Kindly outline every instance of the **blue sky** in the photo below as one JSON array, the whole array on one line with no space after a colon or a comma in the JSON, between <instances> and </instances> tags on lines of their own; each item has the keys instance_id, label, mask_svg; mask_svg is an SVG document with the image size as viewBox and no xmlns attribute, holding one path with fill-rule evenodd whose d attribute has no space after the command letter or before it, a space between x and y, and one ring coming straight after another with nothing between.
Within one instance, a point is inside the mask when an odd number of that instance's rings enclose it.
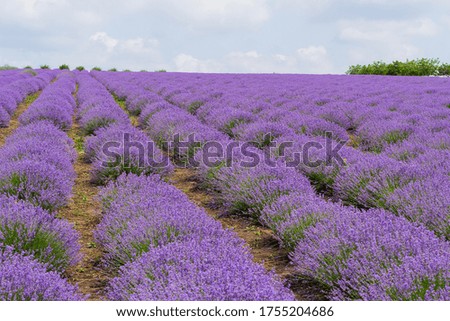
<instances>
[{"instance_id":1,"label":"blue sky","mask_svg":"<svg viewBox=\"0 0 450 321\"><path fill-rule=\"evenodd\" d=\"M444 62L450 62L450 1L446 0L308 0L130 0L126 1L106 0L0 0L0 65L7 64L19 66L49 64L52 68L67 62L73 68L77 66L142 70L166 69L172 71L227 72L327 73L344 73L349 65L369 63L376 60L412 59L422 57L439 58Z\"/></svg>"}]
</instances>

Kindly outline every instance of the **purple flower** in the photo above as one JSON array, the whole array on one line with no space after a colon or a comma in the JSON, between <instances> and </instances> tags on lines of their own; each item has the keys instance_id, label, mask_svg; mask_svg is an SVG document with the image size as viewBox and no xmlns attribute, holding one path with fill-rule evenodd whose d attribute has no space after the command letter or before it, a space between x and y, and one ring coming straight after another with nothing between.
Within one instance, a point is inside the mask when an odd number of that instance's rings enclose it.
<instances>
[{"instance_id":1,"label":"purple flower","mask_svg":"<svg viewBox=\"0 0 450 321\"><path fill-rule=\"evenodd\" d=\"M368 208L373 207L377 207L386 208L386 200L392 192L414 180L421 177L420 171L387 157L366 155L357 162L340 171L339 175L336 177L333 188L335 197L340 199L349 204L356 206Z\"/></svg>"},{"instance_id":2,"label":"purple flower","mask_svg":"<svg viewBox=\"0 0 450 321\"><path fill-rule=\"evenodd\" d=\"M166 184L157 176L140 177L131 174L120 176L115 183L110 183L101 191L100 196L103 203L103 217L96 231L96 240L103 245L107 252L105 256L106 263L111 266L118 266L135 259L155 246L160 246L191 234L202 235L214 235L222 233L221 225L209 217L201 210L189 201L185 195L174 187Z\"/></svg>"},{"instance_id":3,"label":"purple flower","mask_svg":"<svg viewBox=\"0 0 450 321\"><path fill-rule=\"evenodd\" d=\"M34 122L42 120L47 120L51 122L60 129L65 130L69 129L72 124L72 116L75 106L75 101L71 94L75 91L75 80L72 74L68 73L64 73L53 83L46 87L46 89L29 107L19 118L20 123L25 125Z\"/></svg>"},{"instance_id":4,"label":"purple flower","mask_svg":"<svg viewBox=\"0 0 450 321\"><path fill-rule=\"evenodd\" d=\"M331 288L331 299L340 300L448 300L450 296L449 272L450 260L448 243L436 238L432 232L410 223L405 219L382 210L371 210L364 212L353 210L343 210L337 215L318 222L315 226L308 229L300 240L292 256L292 260L300 273L312 276Z\"/></svg>"},{"instance_id":5,"label":"purple flower","mask_svg":"<svg viewBox=\"0 0 450 321\"><path fill-rule=\"evenodd\" d=\"M306 177L299 173L293 168L284 167L281 163L276 166L271 166L261 163L253 167L247 168L236 162L230 167L223 167L218 169L214 177L216 189L221 192L218 196L222 201L223 204L230 212L244 214L253 216L257 219L261 214L261 210L266 206L277 200L280 196L289 194L294 192L305 193L313 193L313 190Z\"/></svg>"},{"instance_id":6,"label":"purple flower","mask_svg":"<svg viewBox=\"0 0 450 321\"><path fill-rule=\"evenodd\" d=\"M387 208L397 214L405 217L414 222L419 222L423 224L438 235L443 235L448 241L450 238L450 199L448 192L450 189L450 180L439 175L434 175L424 180L414 181L392 193L387 200Z\"/></svg>"},{"instance_id":7,"label":"purple flower","mask_svg":"<svg viewBox=\"0 0 450 321\"><path fill-rule=\"evenodd\" d=\"M0 253L0 300L5 301L79 301L87 299L77 291L77 287L72 285L61 277L57 272L48 272L46 266L34 260L31 257L14 254L8 248Z\"/></svg>"},{"instance_id":8,"label":"purple flower","mask_svg":"<svg viewBox=\"0 0 450 321\"><path fill-rule=\"evenodd\" d=\"M281 196L274 202L266 206L262 211L260 221L265 225L271 228L275 233L276 238L279 240L281 245L291 251L293 251L300 239L304 237L306 230L318 223L322 219L333 216L345 209L339 204L328 202L314 194L294 192L290 194Z\"/></svg>"},{"instance_id":9,"label":"purple flower","mask_svg":"<svg viewBox=\"0 0 450 321\"><path fill-rule=\"evenodd\" d=\"M70 265L75 265L80 259L78 239L78 234L74 229L72 225L65 221L56 218L40 208L5 196L0 196L0 245L3 250L8 246L12 248L15 253L25 253L32 256L37 260L47 265L50 270L62 272Z\"/></svg>"},{"instance_id":10,"label":"purple flower","mask_svg":"<svg viewBox=\"0 0 450 321\"><path fill-rule=\"evenodd\" d=\"M36 140L45 141L61 147L61 149L71 154L74 152L74 144L72 140L67 136L67 134L58 129L54 124L46 120L41 120L43 121L38 121L31 124L22 126L17 130L10 135L7 139L5 145L16 144L21 144L27 141L32 139Z\"/></svg>"},{"instance_id":11,"label":"purple flower","mask_svg":"<svg viewBox=\"0 0 450 321\"><path fill-rule=\"evenodd\" d=\"M175 242L162 247L153 249L134 262L128 264L121 268L118 276L110 282L107 295L110 300L171 301L263 301L294 300L292 293L278 280L273 273L267 273L262 266L253 262L247 248L242 241L235 237L231 232L219 238L208 238L200 240L194 237L185 241Z\"/></svg>"},{"instance_id":12,"label":"purple flower","mask_svg":"<svg viewBox=\"0 0 450 321\"><path fill-rule=\"evenodd\" d=\"M85 135L93 135L99 128L107 127L113 124L118 124L123 125L130 124L130 121L127 115L114 100L112 96L102 84L85 72L77 75L79 87L77 94L79 104L78 113L78 118L80 126L83 130Z\"/></svg>"},{"instance_id":13,"label":"purple flower","mask_svg":"<svg viewBox=\"0 0 450 321\"><path fill-rule=\"evenodd\" d=\"M5 108L0 106L0 128L4 127L8 127L10 122L10 114L4 109Z\"/></svg>"},{"instance_id":14,"label":"purple flower","mask_svg":"<svg viewBox=\"0 0 450 321\"><path fill-rule=\"evenodd\" d=\"M173 171L173 167L168 157L161 152L154 142L149 139L143 132L130 125L114 125L97 130L96 135L88 138L85 144L85 157L87 161L93 162L91 174L93 183L103 184L112 179L115 179L123 173L133 173L139 175L143 175L158 174L166 176Z\"/></svg>"},{"instance_id":15,"label":"purple flower","mask_svg":"<svg viewBox=\"0 0 450 321\"><path fill-rule=\"evenodd\" d=\"M38 161L24 159L24 160L3 163L0 169L0 193L6 195L13 196L20 200L24 200L38 206L51 211L55 210L60 207L66 205L71 193L74 180L74 172L64 172L56 168L56 166L51 164Z\"/></svg>"}]
</instances>

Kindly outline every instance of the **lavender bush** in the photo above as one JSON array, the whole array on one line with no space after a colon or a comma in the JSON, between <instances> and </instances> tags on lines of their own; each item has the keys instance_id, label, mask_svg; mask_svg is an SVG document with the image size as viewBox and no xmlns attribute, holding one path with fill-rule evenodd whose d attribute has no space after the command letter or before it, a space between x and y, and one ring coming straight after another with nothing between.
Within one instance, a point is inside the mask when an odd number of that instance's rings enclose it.
<instances>
[{"instance_id":1,"label":"lavender bush","mask_svg":"<svg viewBox=\"0 0 450 321\"><path fill-rule=\"evenodd\" d=\"M173 168L167 156L163 155L157 146L142 132L130 125L114 125L98 130L95 136L88 137L85 143L85 159L89 162L93 162L93 167L91 173L93 183L102 184L115 179L123 173L131 173L141 175L159 174L165 176L172 172Z\"/></svg>"},{"instance_id":2,"label":"lavender bush","mask_svg":"<svg viewBox=\"0 0 450 321\"><path fill-rule=\"evenodd\" d=\"M112 267L122 265L137 258L154 247L161 246L192 234L200 236L218 235L222 231L219 223L210 218L202 211L188 200L186 196L175 188L165 183L157 176L148 176L124 175L119 176L116 182L111 182L101 191L100 195L103 205L104 216L96 231L96 239L107 251L105 258L106 264Z\"/></svg>"},{"instance_id":3,"label":"lavender bush","mask_svg":"<svg viewBox=\"0 0 450 321\"><path fill-rule=\"evenodd\" d=\"M34 260L30 257L16 254L12 254L10 248L0 252L0 286L0 301L79 301L87 299L77 291L77 287L72 285L65 280L56 272L48 272L46 266Z\"/></svg>"},{"instance_id":4,"label":"lavender bush","mask_svg":"<svg viewBox=\"0 0 450 321\"><path fill-rule=\"evenodd\" d=\"M0 196L0 246L3 251L7 247L11 247L15 253L31 255L37 260L47 265L49 270L62 272L70 265L75 265L79 260L79 253L78 234L68 222L55 218L45 211L38 207L10 198L4 196Z\"/></svg>"},{"instance_id":5,"label":"lavender bush","mask_svg":"<svg viewBox=\"0 0 450 321\"><path fill-rule=\"evenodd\" d=\"M299 272L312 276L331 288L331 298L337 300L448 300L450 294L449 273L449 245L424 228L412 225L405 219L381 210L371 210L364 212L353 211L341 211L338 216L321 221L306 231L292 255L292 259Z\"/></svg>"},{"instance_id":6,"label":"lavender bush","mask_svg":"<svg viewBox=\"0 0 450 321\"><path fill-rule=\"evenodd\" d=\"M170 244L162 247L152 249L149 253L144 254L140 259L121 268L118 277L113 279L109 285L107 295L110 300L172 301L263 301L294 300L292 293L271 273L267 273L262 266L252 262L252 258L243 242L232 235L228 234L218 238L208 238L200 241L195 238Z\"/></svg>"},{"instance_id":7,"label":"lavender bush","mask_svg":"<svg viewBox=\"0 0 450 321\"><path fill-rule=\"evenodd\" d=\"M206 152L197 149L212 139L224 144L237 143L239 147L250 141L261 150L253 150L256 155L262 155L274 142L275 148L269 153L275 167L264 166L260 163L247 167L237 165L245 157L238 151L224 157L212 157L217 161L212 167L200 162L198 170L204 186L212 190L228 211L254 215L262 223L272 228L282 245L293 251L291 256L298 272L316 278L330 288L330 298L373 300L448 300L448 244L441 237L448 238L448 209L450 204L445 194L450 170L448 154L450 147L449 80L433 78L412 78L278 75L226 75L130 73L116 74L96 72L92 75L121 99L126 100L128 113L140 115L140 125L146 129L152 139L161 144L178 132L184 139L194 132L202 137L200 144L192 147L187 156L195 155L194 160L202 160ZM323 145L331 138L334 147L343 139L347 143L339 152L343 162L327 162L327 151L323 149L311 150L309 161L313 161L314 167L303 158L293 171L284 165L309 143ZM150 254L145 254L140 260L130 264L140 264L133 276L146 266L152 266ZM279 146L287 140L295 144L284 156ZM317 196L313 192L325 193L339 203L331 203ZM128 289L128 276L116 282L121 290ZM178 239L164 246L183 246L187 239ZM149 292L142 288L137 295L143 298L153 297ZM342 206L341 202L361 208L383 208L361 211L349 206ZM314 191L303 175L316 187ZM265 133L274 133L266 141ZM156 245L150 252L161 249ZM175 158L184 155L170 155Z\"/></svg>"}]
</instances>

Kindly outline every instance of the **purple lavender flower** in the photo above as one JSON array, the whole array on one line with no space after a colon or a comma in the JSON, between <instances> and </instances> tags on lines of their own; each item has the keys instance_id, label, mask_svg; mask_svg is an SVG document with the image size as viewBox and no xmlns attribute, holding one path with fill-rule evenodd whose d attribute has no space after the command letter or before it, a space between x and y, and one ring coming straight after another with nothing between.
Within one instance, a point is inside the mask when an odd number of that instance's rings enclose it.
<instances>
[{"instance_id":1,"label":"purple lavender flower","mask_svg":"<svg viewBox=\"0 0 450 321\"><path fill-rule=\"evenodd\" d=\"M16 144L21 144L31 139L40 140L53 143L56 146L61 146L61 149L71 154L74 150L74 144L72 140L67 136L67 134L58 129L54 124L47 120L43 120L27 125L21 126L19 131L18 129L10 135L7 139L5 145Z\"/></svg>"},{"instance_id":2,"label":"purple lavender flower","mask_svg":"<svg viewBox=\"0 0 450 321\"><path fill-rule=\"evenodd\" d=\"M8 162L13 162L27 160L43 163L53 164L57 169L69 173L73 173L73 163L75 160L76 154L75 150L68 153L64 150L64 146L60 144L52 142L47 139L39 139L36 137L32 137L32 138L11 142L0 148L0 160L5 163Z\"/></svg>"},{"instance_id":3,"label":"purple lavender flower","mask_svg":"<svg viewBox=\"0 0 450 321\"><path fill-rule=\"evenodd\" d=\"M423 224L438 235L443 235L448 241L450 238L450 199L448 193L450 189L450 180L439 175L434 175L424 180L414 181L392 193L387 200L387 208L397 214L405 217L411 221L415 222L419 222Z\"/></svg>"},{"instance_id":4,"label":"purple lavender flower","mask_svg":"<svg viewBox=\"0 0 450 321\"><path fill-rule=\"evenodd\" d=\"M93 135L98 129L115 124L125 125L131 123L127 115L114 100L112 96L102 84L88 74L81 73L77 76L79 87L77 95L79 101L78 118L80 126L83 130L85 135Z\"/></svg>"},{"instance_id":5,"label":"purple lavender flower","mask_svg":"<svg viewBox=\"0 0 450 321\"><path fill-rule=\"evenodd\" d=\"M170 109L165 109L153 114L147 121L146 130L151 138L159 145L163 148L166 148L173 152L173 158L185 160L193 158L199 148L208 141L225 141L227 136L203 124L190 114L180 109L176 112ZM185 147L179 149L175 148L179 141L188 143Z\"/></svg>"},{"instance_id":6,"label":"purple lavender flower","mask_svg":"<svg viewBox=\"0 0 450 321\"><path fill-rule=\"evenodd\" d=\"M20 124L29 124L36 121L45 120L51 121L54 125L63 130L66 130L70 128L72 124L72 115L75 104L74 98L70 95L75 91L75 80L71 73L64 73L53 83L46 87L46 89L30 106L19 118Z\"/></svg>"},{"instance_id":7,"label":"purple lavender flower","mask_svg":"<svg viewBox=\"0 0 450 321\"><path fill-rule=\"evenodd\" d=\"M0 107L4 109L10 115L12 115L14 112L17 106L17 103L15 99L9 95L8 96L8 92L3 91L5 90L0 89Z\"/></svg>"},{"instance_id":8,"label":"purple lavender flower","mask_svg":"<svg viewBox=\"0 0 450 321\"><path fill-rule=\"evenodd\" d=\"M223 167L218 170L214 178L216 181L215 186L220 192L219 196L225 206L230 212L250 215L258 218L263 208L273 202L279 197L293 192L308 193L313 193L313 190L307 179L293 168L284 167L284 165L276 166L267 166L263 162L254 167L245 168L237 162L230 167Z\"/></svg>"},{"instance_id":9,"label":"purple lavender flower","mask_svg":"<svg viewBox=\"0 0 450 321\"><path fill-rule=\"evenodd\" d=\"M287 114L280 122L286 124L294 130L298 134L308 135L315 136L321 136L325 137L329 134L333 139L342 140L348 140L348 135L345 130L341 127L333 123L327 121L323 119L318 118L307 115L292 112Z\"/></svg>"},{"instance_id":10,"label":"purple lavender flower","mask_svg":"<svg viewBox=\"0 0 450 321\"><path fill-rule=\"evenodd\" d=\"M234 135L234 129L241 124L250 123L256 120L256 118L254 114L248 111L242 110L221 105L214 105L207 113L203 112L203 114L200 119L204 122L217 129L227 134L228 136L233 137Z\"/></svg>"},{"instance_id":11,"label":"purple lavender flower","mask_svg":"<svg viewBox=\"0 0 450 321\"><path fill-rule=\"evenodd\" d=\"M4 108L0 106L0 128L4 127L8 127L10 122L10 115Z\"/></svg>"},{"instance_id":12,"label":"purple lavender flower","mask_svg":"<svg viewBox=\"0 0 450 321\"><path fill-rule=\"evenodd\" d=\"M332 299L339 300L448 300L450 296L449 272L450 260L448 243L436 238L432 232L410 223L405 219L379 209L362 212L351 210L342 210L337 216L322 220L305 232L304 238L300 239L295 251L292 255L292 260L299 272L314 277L330 287Z\"/></svg>"},{"instance_id":13,"label":"purple lavender flower","mask_svg":"<svg viewBox=\"0 0 450 321\"><path fill-rule=\"evenodd\" d=\"M47 210L52 211L66 204L70 196L74 180L74 171L66 172L59 170L53 164L36 161L23 159L24 160L2 163L0 170L0 194L13 196L20 200L24 200Z\"/></svg>"},{"instance_id":14,"label":"purple lavender flower","mask_svg":"<svg viewBox=\"0 0 450 321\"><path fill-rule=\"evenodd\" d=\"M270 146L273 141L281 136L293 135L294 131L281 123L273 122L256 122L249 124L242 124L238 127L234 128L232 137L234 137L238 140L245 142L252 142L256 147L260 148L264 148Z\"/></svg>"},{"instance_id":15,"label":"purple lavender flower","mask_svg":"<svg viewBox=\"0 0 450 321\"><path fill-rule=\"evenodd\" d=\"M139 116L144 107L145 106L149 104L156 103L162 101L162 98L161 98L156 94L140 89L139 89L135 92L133 92L133 95L128 96L126 100L126 104L127 108L131 115L134 115Z\"/></svg>"},{"instance_id":16,"label":"purple lavender flower","mask_svg":"<svg viewBox=\"0 0 450 321\"><path fill-rule=\"evenodd\" d=\"M184 194L175 188L161 181L158 176L140 177L131 174L120 176L116 183L111 183L101 191L100 196L102 200L104 213L103 218L96 231L96 239L106 249L105 261L110 267L118 266L135 259L152 248L169 243L192 234L200 236L213 235L218 235L222 233L221 225L209 217L199 208L190 202Z\"/></svg>"},{"instance_id":17,"label":"purple lavender flower","mask_svg":"<svg viewBox=\"0 0 450 321\"><path fill-rule=\"evenodd\" d=\"M413 131L413 127L407 124L403 124L398 117L396 120L380 122L379 118L374 120L365 122L358 130L357 135L360 143L359 148L365 151L370 151L378 153L384 150L387 146L401 142L409 137Z\"/></svg>"},{"instance_id":18,"label":"purple lavender flower","mask_svg":"<svg viewBox=\"0 0 450 321\"><path fill-rule=\"evenodd\" d=\"M299 240L303 238L307 229L313 226L322 219L336 215L344 208L340 205L335 203L328 202L314 194L293 192L293 193L281 196L274 202L266 206L261 212L260 221L265 225L271 228L275 233L276 238L279 240L281 245L290 251L294 250Z\"/></svg>"},{"instance_id":19,"label":"purple lavender flower","mask_svg":"<svg viewBox=\"0 0 450 321\"><path fill-rule=\"evenodd\" d=\"M113 124L125 124L129 123L129 120L125 113L118 106L116 107L100 105L96 105L85 112L81 117L79 121L80 125L83 129L85 135L90 135L94 134L96 130L100 128L107 127Z\"/></svg>"},{"instance_id":20,"label":"purple lavender flower","mask_svg":"<svg viewBox=\"0 0 450 321\"><path fill-rule=\"evenodd\" d=\"M85 147L86 154L85 157L87 161L93 162L91 174L93 183L103 184L112 179L115 179L123 173L131 173L139 175L143 175L158 174L166 176L173 171L173 167L168 157L161 152L154 142L149 139L144 133L130 125L112 125L110 127L99 129L95 136L90 137L86 140Z\"/></svg>"},{"instance_id":21,"label":"purple lavender flower","mask_svg":"<svg viewBox=\"0 0 450 321\"><path fill-rule=\"evenodd\" d=\"M24 253L32 256L37 260L47 265L49 270L63 272L68 266L76 264L80 258L78 241L79 237L72 225L65 221L55 218L47 212L38 207L0 195L0 246L2 251L7 247L11 247L15 253Z\"/></svg>"},{"instance_id":22,"label":"purple lavender flower","mask_svg":"<svg viewBox=\"0 0 450 321\"><path fill-rule=\"evenodd\" d=\"M48 272L46 266L36 261L30 257L11 253L13 252L8 248L0 253L0 301L79 301L87 299L78 292L77 287L72 285L65 280L56 272Z\"/></svg>"},{"instance_id":23,"label":"purple lavender flower","mask_svg":"<svg viewBox=\"0 0 450 321\"><path fill-rule=\"evenodd\" d=\"M119 275L110 282L107 295L110 300L167 301L263 301L293 300L295 296L271 273L267 273L262 266L253 262L246 246L231 233L218 238L210 238L199 240L195 237L181 242L175 242L159 248L155 248L143 255L140 259L121 268Z\"/></svg>"},{"instance_id":24,"label":"purple lavender flower","mask_svg":"<svg viewBox=\"0 0 450 321\"><path fill-rule=\"evenodd\" d=\"M55 125L64 130L70 129L72 122L72 112L67 106L56 104L40 102L34 102L28 110L19 117L20 124L29 124L36 121L43 120L48 120L52 121Z\"/></svg>"},{"instance_id":25,"label":"purple lavender flower","mask_svg":"<svg viewBox=\"0 0 450 321\"><path fill-rule=\"evenodd\" d=\"M142 110L139 117L139 125L145 128L147 125L148 120L157 112L161 111L162 110L166 110L175 107L169 103L165 101L160 101L152 103L144 105L141 109L143 109Z\"/></svg>"},{"instance_id":26,"label":"purple lavender flower","mask_svg":"<svg viewBox=\"0 0 450 321\"><path fill-rule=\"evenodd\" d=\"M371 207L378 207L385 208L386 200L392 192L399 188L420 177L420 171L387 157L375 156L367 155L354 164L340 171L339 175L336 177L333 188L335 197L340 199L349 204L356 206L368 208Z\"/></svg>"}]
</instances>

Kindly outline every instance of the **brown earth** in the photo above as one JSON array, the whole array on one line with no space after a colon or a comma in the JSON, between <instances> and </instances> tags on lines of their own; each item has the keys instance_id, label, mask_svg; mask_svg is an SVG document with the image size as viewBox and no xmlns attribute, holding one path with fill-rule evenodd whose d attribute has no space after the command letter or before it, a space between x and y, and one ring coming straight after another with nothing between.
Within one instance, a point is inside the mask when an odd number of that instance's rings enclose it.
<instances>
[{"instance_id":1,"label":"brown earth","mask_svg":"<svg viewBox=\"0 0 450 321\"><path fill-rule=\"evenodd\" d=\"M59 216L74 224L74 228L80 233L80 239L81 251L83 258L79 264L68 269L66 273L66 277L70 282L78 284L80 292L89 296L89 300L96 301L103 300L104 290L109 278L108 273L102 269L100 261L103 253L94 240L93 232L99 222L101 213L101 207L96 198L98 192L98 188L90 183L90 164L85 163L83 159L84 155L83 148L83 137L78 125L74 120L74 125L68 133L69 137L75 142L75 146L78 153L78 158L74 165L76 176L75 184L73 188L73 196L68 205L59 211Z\"/></svg>"}]
</instances>

